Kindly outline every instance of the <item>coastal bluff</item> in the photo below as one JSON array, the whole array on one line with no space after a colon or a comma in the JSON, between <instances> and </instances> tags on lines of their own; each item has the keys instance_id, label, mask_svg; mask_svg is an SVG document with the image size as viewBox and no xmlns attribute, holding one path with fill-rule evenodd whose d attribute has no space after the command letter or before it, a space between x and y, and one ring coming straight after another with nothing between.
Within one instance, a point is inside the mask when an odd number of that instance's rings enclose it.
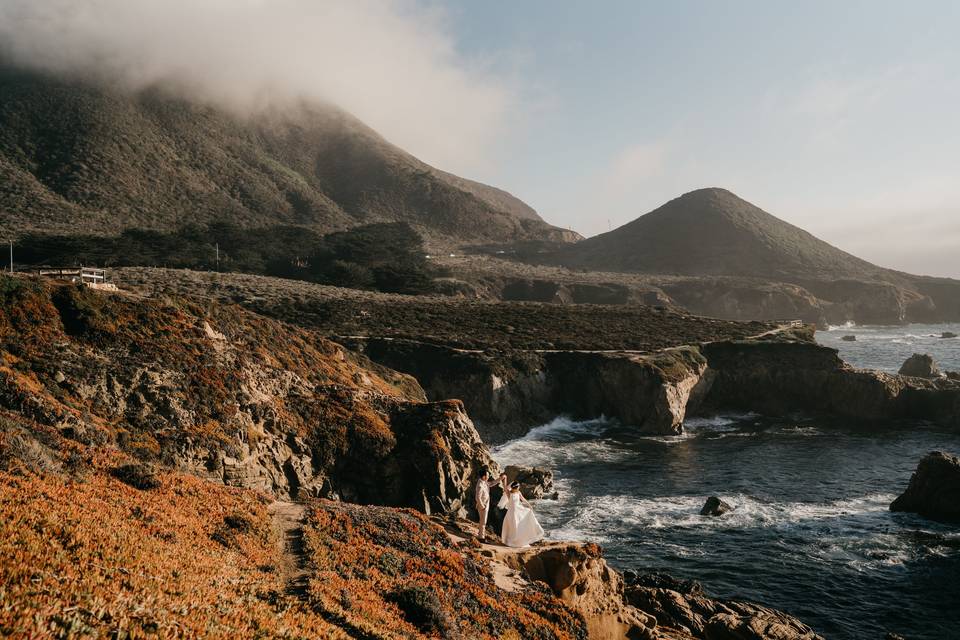
<instances>
[{"instance_id":1,"label":"coastal bluff","mask_svg":"<svg viewBox=\"0 0 960 640\"><path fill-rule=\"evenodd\" d=\"M611 350L603 352L577 350L524 352L521 368L512 364L520 360L516 354L464 353L433 345L420 346L409 341L354 339L349 344L372 359L418 376L428 397L447 395L462 397L485 442L498 442L523 435L529 428L561 415L583 420L606 415L645 434L678 435L687 415L732 410L779 416L798 414L857 420L926 420L954 427L960 426L960 381L947 376L922 378L858 369L841 360L836 349L816 344L813 326L785 325L757 336L732 340L720 340L644 353Z\"/></svg>"},{"instance_id":2,"label":"coastal bluff","mask_svg":"<svg viewBox=\"0 0 960 640\"><path fill-rule=\"evenodd\" d=\"M35 636L42 630L86 630L92 634L242 635L305 633L328 638L537 638L567 640L587 638L710 639L715 628L743 638L816 638L800 622L790 622L785 636L764 608L715 604L702 629L661 620L630 595L622 576L607 565L596 545L556 542L521 550L485 549L467 535L458 540L448 530L467 509L480 467L495 465L460 401L427 402L416 381L353 353L311 331L259 316L236 306L202 305L185 299L102 292L35 279L2 277L0 291L0 554L5 611L17 612L0 620L5 633ZM127 589L141 594L136 601L116 595Z\"/></svg>"},{"instance_id":3,"label":"coastal bluff","mask_svg":"<svg viewBox=\"0 0 960 640\"><path fill-rule=\"evenodd\" d=\"M377 364L414 378L428 400L460 399L484 442L492 445L518 437L560 415L589 420L604 414L648 434L675 435L687 416L725 410L752 411L773 416L805 413L830 418L874 420L922 419L954 426L960 418L957 375L926 379L858 369L844 362L836 350L816 343L815 325L793 322L739 322L700 317L664 306L468 301L449 298L380 294L239 274L213 274L178 270L126 268L116 274L126 286L144 295L176 295L234 305L320 333Z\"/></svg>"}]
</instances>

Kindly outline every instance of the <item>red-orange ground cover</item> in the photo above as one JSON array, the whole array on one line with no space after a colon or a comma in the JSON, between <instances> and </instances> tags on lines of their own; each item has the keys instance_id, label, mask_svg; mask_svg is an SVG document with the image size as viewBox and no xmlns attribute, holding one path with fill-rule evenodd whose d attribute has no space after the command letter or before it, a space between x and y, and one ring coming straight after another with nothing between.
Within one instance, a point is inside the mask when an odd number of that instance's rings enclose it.
<instances>
[{"instance_id":1,"label":"red-orange ground cover","mask_svg":"<svg viewBox=\"0 0 960 640\"><path fill-rule=\"evenodd\" d=\"M519 638L536 640L586 638L583 618L562 605L547 589L510 594L495 587L489 565L469 546L455 547L441 528L416 511L361 506L322 501L312 511L305 539L315 573L309 583L310 604L340 621L355 634L373 638L435 637L481 639Z\"/></svg>"},{"instance_id":2,"label":"red-orange ground cover","mask_svg":"<svg viewBox=\"0 0 960 640\"><path fill-rule=\"evenodd\" d=\"M147 491L135 489L99 470L79 480L52 474L44 475L0 473L0 636L14 638L99 637L141 638L146 637L342 638L344 633L284 594L277 567L279 553L266 510L266 499L249 491L228 489L193 477L176 474L160 474L160 488Z\"/></svg>"}]
</instances>

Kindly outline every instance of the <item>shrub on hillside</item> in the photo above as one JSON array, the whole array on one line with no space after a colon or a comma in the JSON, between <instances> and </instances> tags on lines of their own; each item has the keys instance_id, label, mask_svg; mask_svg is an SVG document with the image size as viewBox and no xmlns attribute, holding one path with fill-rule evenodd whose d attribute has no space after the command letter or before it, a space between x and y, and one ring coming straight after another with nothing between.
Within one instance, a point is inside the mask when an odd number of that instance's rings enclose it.
<instances>
[{"instance_id":1,"label":"shrub on hillside","mask_svg":"<svg viewBox=\"0 0 960 640\"><path fill-rule=\"evenodd\" d=\"M141 490L152 490L160 487L160 481L155 471L152 466L136 463L119 466L111 470L111 475L128 485Z\"/></svg>"},{"instance_id":2,"label":"shrub on hillside","mask_svg":"<svg viewBox=\"0 0 960 640\"><path fill-rule=\"evenodd\" d=\"M431 634L436 633L443 638L452 638L457 637L455 621L448 615L439 599L434 591L424 586L414 585L396 590L388 595L387 599L397 605L403 612L406 619L423 632Z\"/></svg>"},{"instance_id":3,"label":"shrub on hillside","mask_svg":"<svg viewBox=\"0 0 960 640\"><path fill-rule=\"evenodd\" d=\"M61 465L49 449L25 432L7 433L0 443L0 470L25 470L39 475L60 471Z\"/></svg>"}]
</instances>

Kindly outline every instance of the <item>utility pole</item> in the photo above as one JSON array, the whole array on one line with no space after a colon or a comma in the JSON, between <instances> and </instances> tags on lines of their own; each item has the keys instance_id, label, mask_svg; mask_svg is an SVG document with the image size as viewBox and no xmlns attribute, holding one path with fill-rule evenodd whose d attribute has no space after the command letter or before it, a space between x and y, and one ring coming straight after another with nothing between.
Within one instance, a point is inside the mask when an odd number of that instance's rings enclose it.
<instances>
[{"instance_id":1,"label":"utility pole","mask_svg":"<svg viewBox=\"0 0 960 640\"><path fill-rule=\"evenodd\" d=\"M14 273L13 250L13 242L12 238L9 242L9 251L10 261L9 259L10 274L13 275Z\"/></svg>"},{"instance_id":2,"label":"utility pole","mask_svg":"<svg viewBox=\"0 0 960 640\"><path fill-rule=\"evenodd\" d=\"M219 243L216 243L216 271L219 272Z\"/></svg>"}]
</instances>

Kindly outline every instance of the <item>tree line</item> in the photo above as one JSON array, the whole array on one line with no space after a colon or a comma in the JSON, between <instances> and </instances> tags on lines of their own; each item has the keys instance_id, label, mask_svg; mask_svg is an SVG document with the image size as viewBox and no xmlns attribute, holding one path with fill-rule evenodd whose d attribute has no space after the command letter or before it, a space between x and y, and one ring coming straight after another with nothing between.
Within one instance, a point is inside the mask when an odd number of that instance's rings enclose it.
<instances>
[{"instance_id":1,"label":"tree line","mask_svg":"<svg viewBox=\"0 0 960 640\"><path fill-rule=\"evenodd\" d=\"M422 238L409 224L403 222L371 224L324 235L303 227L281 226L246 228L227 222L204 225L187 225L173 232L131 229L111 237L88 235L29 235L18 241L18 262L34 266L96 266L100 267L155 266L260 274L353 288L412 294L430 293L435 290L434 279L445 274L426 258Z\"/></svg>"}]
</instances>

